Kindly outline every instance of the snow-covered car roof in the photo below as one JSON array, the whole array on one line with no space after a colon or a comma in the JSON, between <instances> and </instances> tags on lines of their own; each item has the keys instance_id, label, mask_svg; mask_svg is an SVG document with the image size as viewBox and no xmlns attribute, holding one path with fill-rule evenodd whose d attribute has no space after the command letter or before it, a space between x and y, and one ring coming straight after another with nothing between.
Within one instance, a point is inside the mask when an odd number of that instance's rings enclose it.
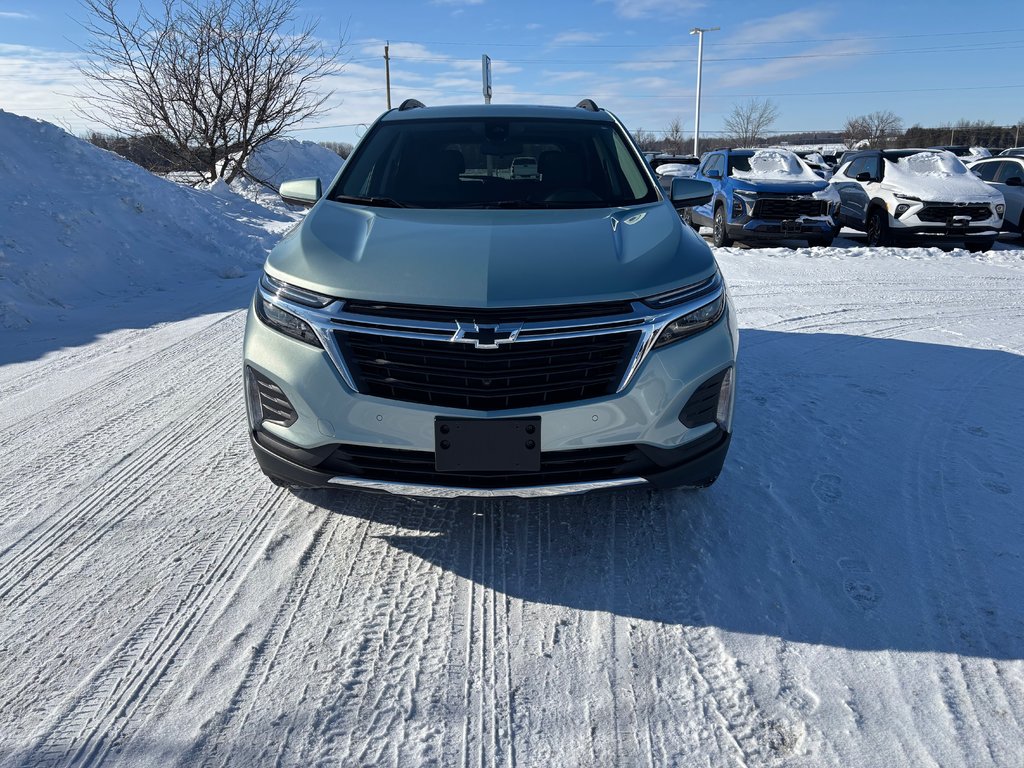
<instances>
[{"instance_id":1,"label":"snow-covered car roof","mask_svg":"<svg viewBox=\"0 0 1024 768\"><path fill-rule=\"evenodd\" d=\"M670 176L693 176L698 168L698 164L667 163L657 166L656 171L659 175Z\"/></svg>"},{"instance_id":2,"label":"snow-covered car roof","mask_svg":"<svg viewBox=\"0 0 1024 768\"><path fill-rule=\"evenodd\" d=\"M790 181L820 181L821 177L816 174L794 153L788 150L776 149L756 149L748 156L744 153L732 153L730 160L731 175L739 179L762 180L772 179ZM734 167L736 159L749 156L749 171Z\"/></svg>"}]
</instances>

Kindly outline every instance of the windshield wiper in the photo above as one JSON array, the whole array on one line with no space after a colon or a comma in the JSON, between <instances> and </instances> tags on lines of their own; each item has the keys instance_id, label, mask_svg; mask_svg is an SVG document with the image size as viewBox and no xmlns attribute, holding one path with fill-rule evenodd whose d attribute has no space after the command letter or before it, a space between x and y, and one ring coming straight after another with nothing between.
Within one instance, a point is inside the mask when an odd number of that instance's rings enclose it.
<instances>
[{"instance_id":1,"label":"windshield wiper","mask_svg":"<svg viewBox=\"0 0 1024 768\"><path fill-rule=\"evenodd\" d=\"M359 204L363 205L381 207L402 208L413 207L406 204L387 197L363 197L344 195L337 195L333 198L335 201Z\"/></svg>"}]
</instances>

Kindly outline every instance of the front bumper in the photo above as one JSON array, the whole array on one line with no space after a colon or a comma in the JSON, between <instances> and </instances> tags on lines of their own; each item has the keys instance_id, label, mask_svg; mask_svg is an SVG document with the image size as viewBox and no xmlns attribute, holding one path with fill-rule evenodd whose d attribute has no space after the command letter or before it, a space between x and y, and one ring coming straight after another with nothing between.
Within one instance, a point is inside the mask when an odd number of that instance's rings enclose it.
<instances>
[{"instance_id":1,"label":"front bumper","mask_svg":"<svg viewBox=\"0 0 1024 768\"><path fill-rule=\"evenodd\" d=\"M825 237L830 237L833 233L833 224L830 218L805 218L786 221L758 219L750 219L741 223L731 223L728 227L729 236L737 240L758 240L799 239Z\"/></svg>"},{"instance_id":2,"label":"front bumper","mask_svg":"<svg viewBox=\"0 0 1024 768\"><path fill-rule=\"evenodd\" d=\"M289 485L308 487L342 487L407 496L439 498L470 497L513 497L532 498L570 495L642 485L657 488L691 487L704 485L718 475L724 463L731 439L729 434L716 428L690 444L672 449L661 449L645 445L624 446L608 451L582 450L542 454L542 472L513 475L451 475L433 471L433 453L342 445L328 445L309 451L291 445L263 431L250 432L251 444L259 465L265 474Z\"/></svg>"},{"instance_id":3,"label":"front bumper","mask_svg":"<svg viewBox=\"0 0 1024 768\"><path fill-rule=\"evenodd\" d=\"M604 397L537 408L494 411L468 411L374 397L352 391L325 350L294 340L262 324L250 309L244 345L244 364L278 386L294 410L295 420L288 426L271 422L254 424L250 408L250 431L256 456L265 473L290 484L319 487L340 485L412 495L554 495L630 485L699 485L719 473L730 439L714 422L687 428L680 415L702 384L735 365L738 341L734 310L729 301L724 315L716 324L691 337L649 353L626 390ZM432 472L436 417L486 418L542 417L540 449L542 456L570 462L587 451L622 453L616 461L600 456L597 469L588 465L582 472L524 473L504 481L497 477L467 478ZM414 472L396 475L392 468L406 460L417 465ZM380 456L349 461L344 454L383 452ZM724 425L731 430L732 399Z\"/></svg>"}]
</instances>

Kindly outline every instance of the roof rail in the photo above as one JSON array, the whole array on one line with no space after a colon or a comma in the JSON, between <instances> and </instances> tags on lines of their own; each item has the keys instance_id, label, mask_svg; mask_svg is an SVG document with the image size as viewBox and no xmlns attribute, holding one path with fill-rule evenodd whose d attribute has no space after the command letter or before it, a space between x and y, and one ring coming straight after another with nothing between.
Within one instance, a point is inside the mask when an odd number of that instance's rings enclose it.
<instances>
[{"instance_id":1,"label":"roof rail","mask_svg":"<svg viewBox=\"0 0 1024 768\"><path fill-rule=\"evenodd\" d=\"M599 108L593 100L588 98L585 98L579 102L575 107L580 108L590 111L595 112L599 111Z\"/></svg>"},{"instance_id":2,"label":"roof rail","mask_svg":"<svg viewBox=\"0 0 1024 768\"><path fill-rule=\"evenodd\" d=\"M413 98L405 99L398 108L399 111L405 111L416 108L425 108L424 104L418 100Z\"/></svg>"}]
</instances>

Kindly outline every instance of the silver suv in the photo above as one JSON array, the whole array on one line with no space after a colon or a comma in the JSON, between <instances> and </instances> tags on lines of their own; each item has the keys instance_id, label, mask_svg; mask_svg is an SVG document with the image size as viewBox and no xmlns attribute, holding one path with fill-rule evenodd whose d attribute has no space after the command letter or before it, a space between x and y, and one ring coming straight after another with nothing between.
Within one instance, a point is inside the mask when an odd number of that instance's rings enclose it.
<instances>
[{"instance_id":1,"label":"silver suv","mask_svg":"<svg viewBox=\"0 0 1024 768\"><path fill-rule=\"evenodd\" d=\"M722 468L730 441L738 338L734 311L709 246L680 220L677 209L710 200L709 184L678 178L666 197L619 120L587 99L576 108L490 105L427 108L412 100L378 118L324 195L316 178L284 183L281 197L313 208L270 254L248 315L244 345L244 378L252 445L263 472L282 485L348 487L420 496L544 496L647 484L657 487L710 486ZM537 173L520 176L509 171L519 157L537 158Z\"/></svg>"}]
</instances>

